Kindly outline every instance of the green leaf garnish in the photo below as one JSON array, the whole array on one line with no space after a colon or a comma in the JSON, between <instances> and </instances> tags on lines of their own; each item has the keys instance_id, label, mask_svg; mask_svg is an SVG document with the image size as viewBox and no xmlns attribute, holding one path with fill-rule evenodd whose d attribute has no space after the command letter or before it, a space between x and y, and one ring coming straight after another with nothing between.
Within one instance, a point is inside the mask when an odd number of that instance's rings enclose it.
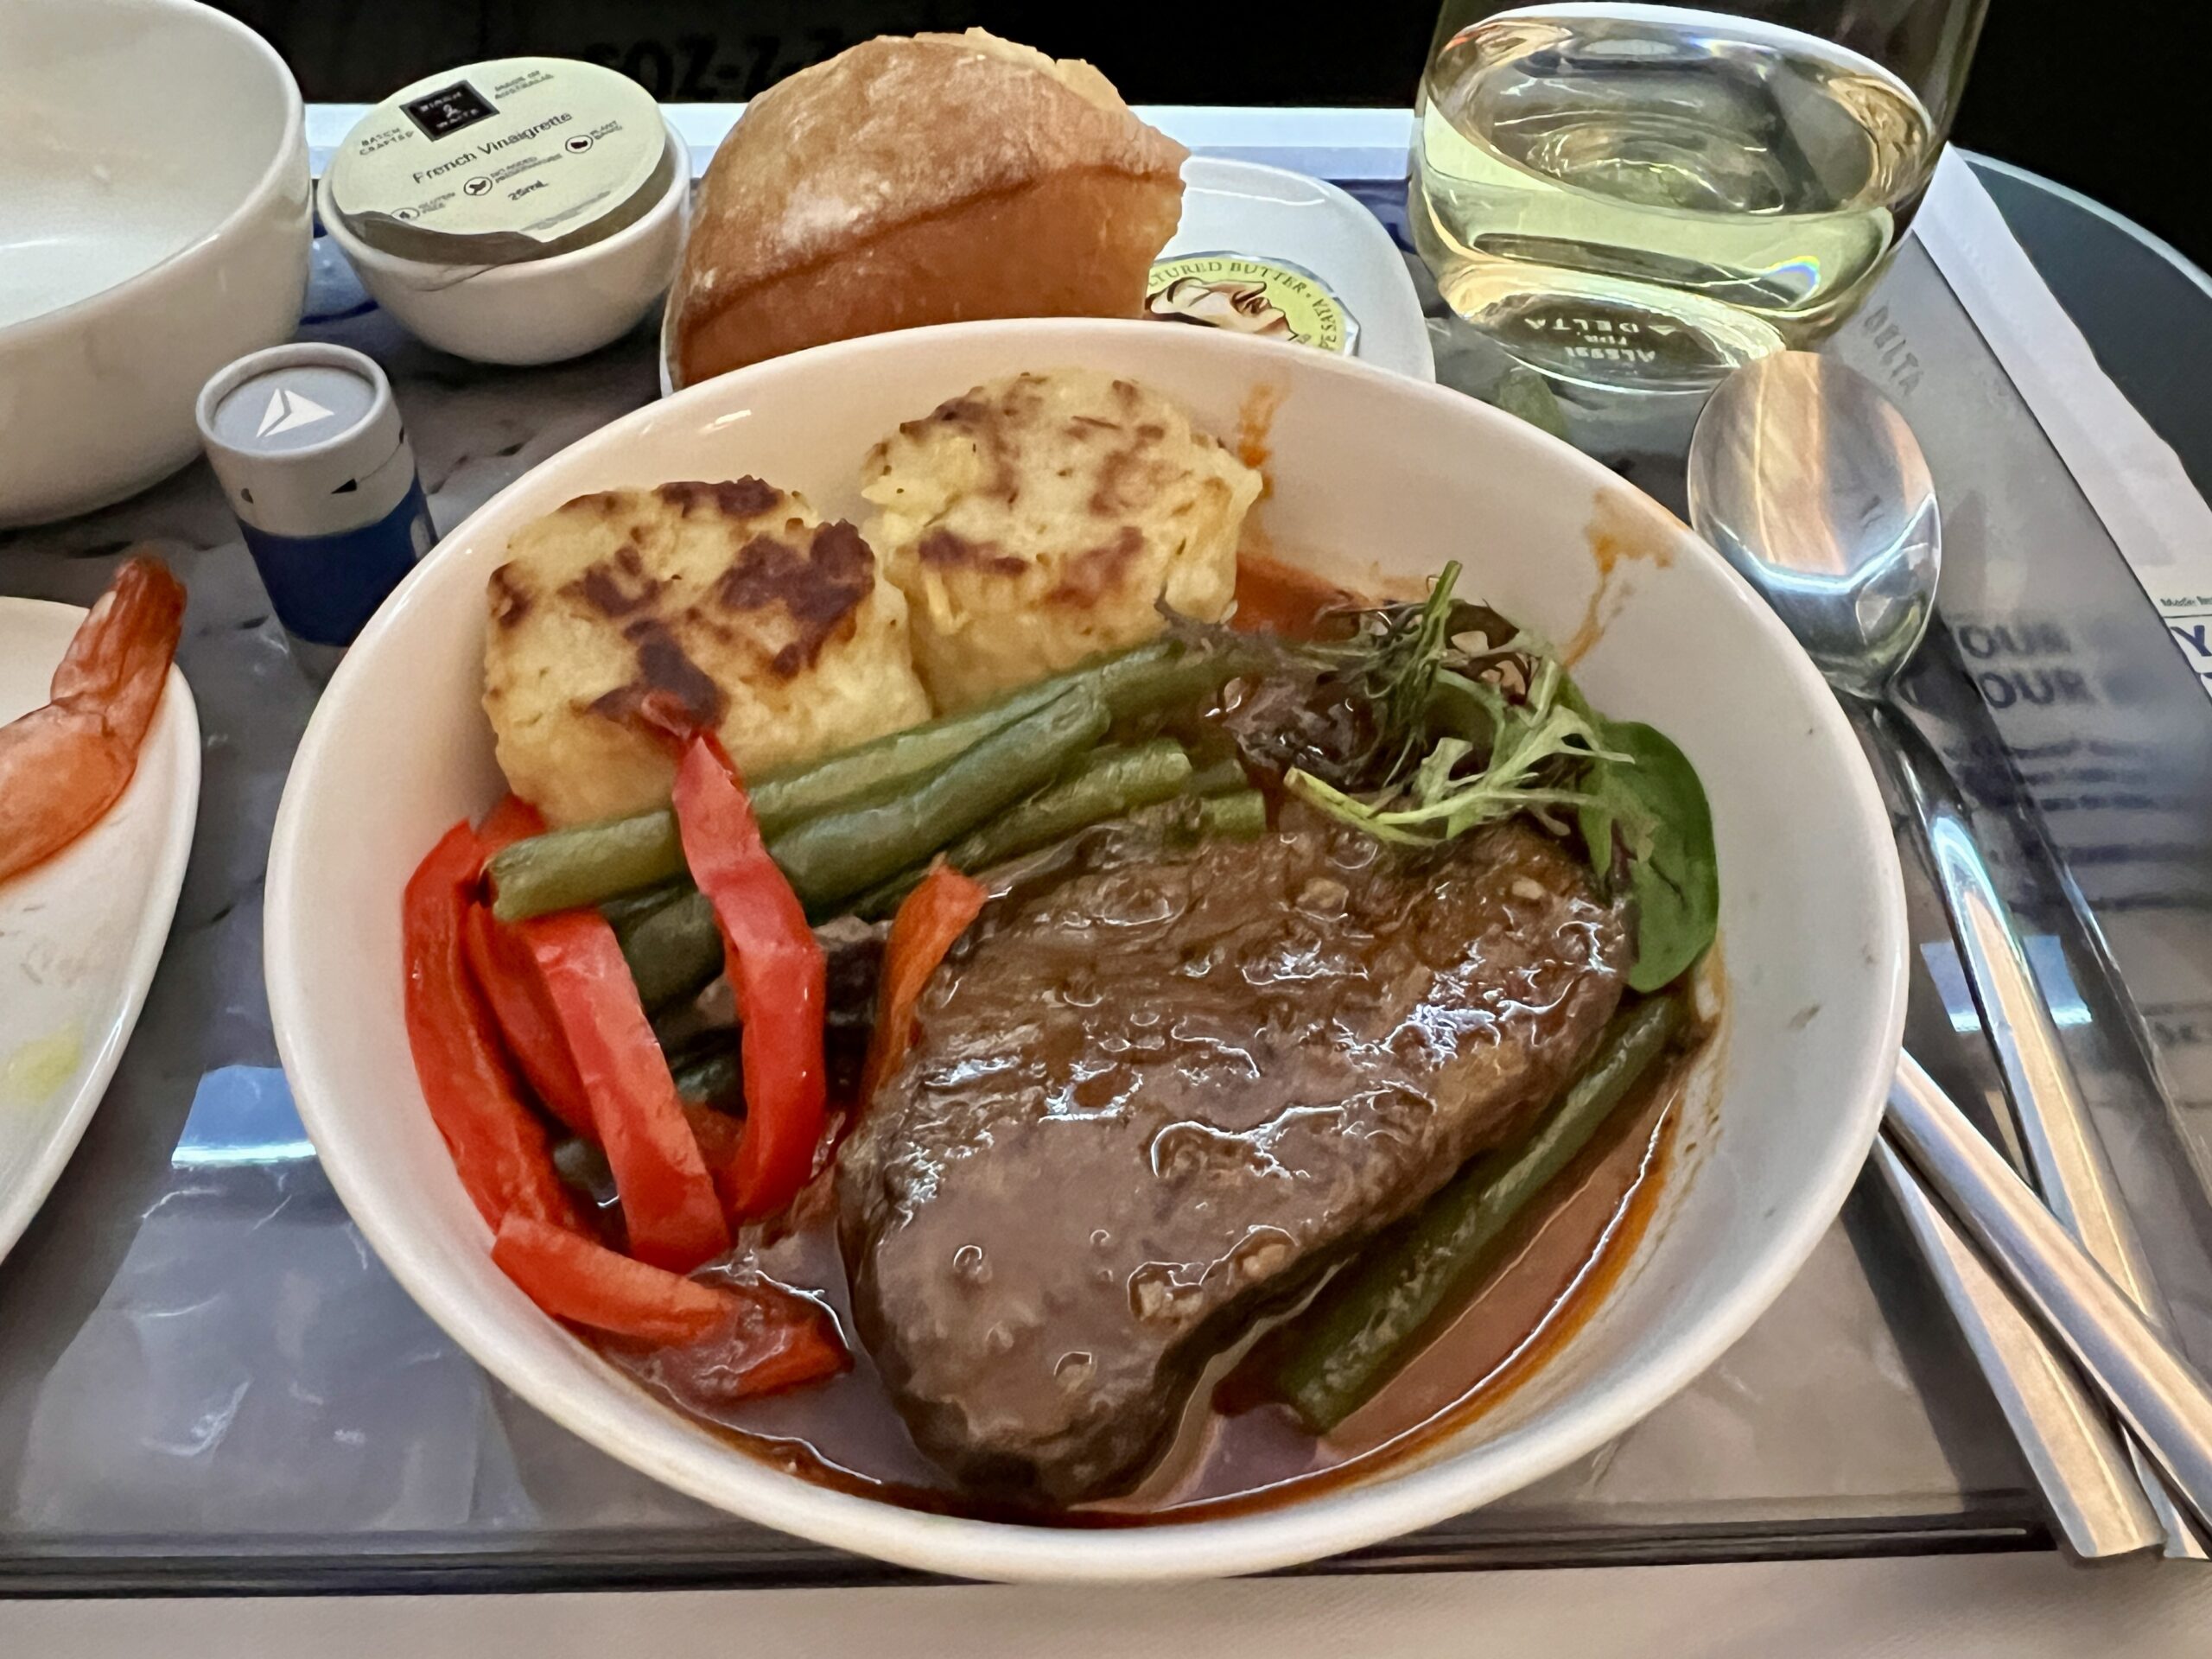
<instances>
[{"instance_id":1,"label":"green leaf garnish","mask_svg":"<svg viewBox=\"0 0 2212 1659\"><path fill-rule=\"evenodd\" d=\"M1354 613L1345 638L1299 648L1320 674L1321 702L1360 711L1362 737L1350 744L1317 745L1292 735L1276 751L1288 792L1388 843L1428 848L1524 811L1561 835L1570 821L1580 830L1598 880L1635 899L1637 957L1628 982L1636 990L1655 990L1689 968L1713 941L1719 898L1710 810L1694 769L1676 746L1649 725L1608 721L1589 704L1550 651L1491 610L1456 599L1457 563L1442 570L1426 601Z\"/></svg>"},{"instance_id":2,"label":"green leaf garnish","mask_svg":"<svg viewBox=\"0 0 2212 1659\"><path fill-rule=\"evenodd\" d=\"M1601 880L1608 874L1617 830L1630 855L1626 878L1637 908L1637 957L1628 983L1639 992L1658 988L1688 969L1711 944L1718 926L1719 876L1710 808L1694 769L1678 747L1656 729L1643 723L1606 721L1599 728L1612 757L1593 768L1586 785L1589 798L1579 811L1580 826Z\"/></svg>"},{"instance_id":3,"label":"green leaf garnish","mask_svg":"<svg viewBox=\"0 0 2212 1659\"><path fill-rule=\"evenodd\" d=\"M1385 841L1414 845L1435 845L1523 810L1587 807L1593 798L1568 779L1598 761L1624 760L1605 749L1591 719L1557 695L1565 676L1555 661L1546 659L1526 702L1510 701L1495 687L1480 681L1464 681L1463 690L1484 711L1489 724L1489 753L1478 766L1466 766L1477 752L1473 740L1456 735L1440 738L1417 766L1407 787L1387 787L1363 797L1345 791L1299 769L1284 779L1288 791Z\"/></svg>"},{"instance_id":4,"label":"green leaf garnish","mask_svg":"<svg viewBox=\"0 0 2212 1659\"><path fill-rule=\"evenodd\" d=\"M1345 791L1360 793L1405 781L1438 735L1458 734L1484 743L1488 736L1465 707L1465 690L1485 671L1509 671L1518 686L1532 675L1535 654L1510 624L1491 609L1456 599L1454 590L1462 567L1454 561L1445 565L1423 602L1386 605L1339 614L1348 632L1341 638L1300 644L1295 653L1319 674L1327 696L1358 710L1365 729L1363 741L1325 753L1312 745L1301 759L1295 752L1278 755L1286 772L1296 766ZM1477 635L1484 642L1477 649L1463 643Z\"/></svg>"}]
</instances>

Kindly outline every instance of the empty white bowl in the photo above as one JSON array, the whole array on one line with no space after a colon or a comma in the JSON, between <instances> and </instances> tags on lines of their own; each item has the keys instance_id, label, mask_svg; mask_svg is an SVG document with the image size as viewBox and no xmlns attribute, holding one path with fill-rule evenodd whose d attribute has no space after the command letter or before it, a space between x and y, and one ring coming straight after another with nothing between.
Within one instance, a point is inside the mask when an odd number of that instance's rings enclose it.
<instances>
[{"instance_id":1,"label":"empty white bowl","mask_svg":"<svg viewBox=\"0 0 2212 1659\"><path fill-rule=\"evenodd\" d=\"M1487 1502L1599 1447L1713 1363L1783 1287L1835 1213L1870 1146L1900 1041L1906 960L1903 892L1887 816L1834 696L1773 614L1711 549L1601 467L1522 423L1458 394L1318 352L1148 321L988 321L868 336L759 363L637 410L540 465L449 533L371 620L327 689L301 746L277 820L267 887L266 961L277 1046L325 1169L365 1235L419 1303L493 1374L575 1433L675 1488L760 1522L920 1568L1004 1579L1160 1579L1256 1572L1376 1541ZM520 527L577 495L616 486L754 474L804 493L824 515L858 517L861 458L882 435L988 378L1071 364L1134 377L1184 401L1209 429L1232 432L1255 391L1277 393L1262 523L1276 550L1360 582L1405 582L1465 560L1462 589L1556 640L1601 624L1576 674L1600 708L1657 724L1687 750L1708 788L1719 842L1727 1004L1710 1122L1694 1117L1636 1255L1602 1304L1533 1377L1487 1414L1351 1483L1230 1518L1117 1529L1054 1529L926 1514L819 1487L758 1460L646 1393L529 1301L489 1260L489 1232L466 1196L420 1096L403 1022L400 895L411 868L454 820L484 810L503 790L480 702L486 581Z\"/></svg>"},{"instance_id":2,"label":"empty white bowl","mask_svg":"<svg viewBox=\"0 0 2212 1659\"><path fill-rule=\"evenodd\" d=\"M7 0L0 5L0 525L42 522L100 507L154 483L200 452L193 404L207 378L238 356L289 339L300 316L310 243L308 160L299 90L276 52L242 23L192 0Z\"/></svg>"},{"instance_id":3,"label":"empty white bowl","mask_svg":"<svg viewBox=\"0 0 2212 1659\"><path fill-rule=\"evenodd\" d=\"M366 245L346 226L333 207L328 174L319 186L318 202L322 225L352 264L368 293L416 337L438 348L473 360L512 366L565 361L618 340L652 309L669 287L682 251L691 183L688 147L673 127L664 123L679 162L661 196L642 217L610 237L565 253L488 268L456 268L397 257Z\"/></svg>"}]
</instances>

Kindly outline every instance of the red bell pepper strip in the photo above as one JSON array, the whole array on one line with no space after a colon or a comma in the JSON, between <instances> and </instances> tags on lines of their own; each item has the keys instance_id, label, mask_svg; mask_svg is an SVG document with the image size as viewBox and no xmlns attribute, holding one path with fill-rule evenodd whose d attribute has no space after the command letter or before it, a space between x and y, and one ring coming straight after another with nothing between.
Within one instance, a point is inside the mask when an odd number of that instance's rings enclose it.
<instances>
[{"instance_id":1,"label":"red bell pepper strip","mask_svg":"<svg viewBox=\"0 0 2212 1659\"><path fill-rule=\"evenodd\" d=\"M729 1249L730 1236L713 1185L612 927L596 910L580 909L541 917L518 925L518 934L528 944L582 1084L620 1195L632 1251L641 1262L683 1273Z\"/></svg>"},{"instance_id":2,"label":"red bell pepper strip","mask_svg":"<svg viewBox=\"0 0 2212 1659\"><path fill-rule=\"evenodd\" d=\"M404 895L404 1012L411 1050L423 1093L465 1188L488 1224L496 1228L511 1214L573 1229L582 1224L572 1198L553 1168L543 1122L524 1103L502 1052L493 1020L469 977L463 946L464 918L484 860L482 843L466 821L448 830L411 875Z\"/></svg>"},{"instance_id":3,"label":"red bell pepper strip","mask_svg":"<svg viewBox=\"0 0 2212 1659\"><path fill-rule=\"evenodd\" d=\"M772 1284L708 1285L639 1262L577 1236L514 1217L499 1231L492 1251L493 1261L543 1312L594 1329L661 1345L664 1375L682 1397L707 1406L726 1404L819 1381L848 1370L851 1359L830 1315L819 1305Z\"/></svg>"},{"instance_id":4,"label":"red bell pepper strip","mask_svg":"<svg viewBox=\"0 0 2212 1659\"><path fill-rule=\"evenodd\" d=\"M543 814L531 804L511 793L504 797L477 829L486 859L516 842L543 833L547 827Z\"/></svg>"},{"instance_id":5,"label":"red bell pepper strip","mask_svg":"<svg viewBox=\"0 0 2212 1659\"><path fill-rule=\"evenodd\" d=\"M742 1120L712 1106L687 1100L682 1103L684 1116L693 1132L707 1168L719 1185L734 1163L742 1139Z\"/></svg>"},{"instance_id":6,"label":"red bell pepper strip","mask_svg":"<svg viewBox=\"0 0 2212 1659\"><path fill-rule=\"evenodd\" d=\"M677 1397L697 1408L713 1409L823 1380L847 1370L852 1363L833 1319L820 1305L774 1284L763 1282L720 1287L740 1303L734 1317L704 1339L679 1349L664 1349L658 1357L661 1379Z\"/></svg>"},{"instance_id":7,"label":"red bell pepper strip","mask_svg":"<svg viewBox=\"0 0 2212 1659\"><path fill-rule=\"evenodd\" d=\"M489 907L480 902L469 905L464 928L464 944L473 979L493 1014L509 1055L541 1103L569 1131L597 1144L599 1138L589 1097L561 1031L529 947L494 918Z\"/></svg>"},{"instance_id":8,"label":"red bell pepper strip","mask_svg":"<svg viewBox=\"0 0 2212 1659\"><path fill-rule=\"evenodd\" d=\"M823 1054L826 982L825 959L790 882L769 856L749 802L724 751L711 734L701 734L686 748L673 787L673 800L687 864L713 906L725 944L728 975L744 1034L741 1061L747 1111L741 1142L721 1191L733 1217L750 1219L785 1209L810 1179L824 1124L826 1089Z\"/></svg>"},{"instance_id":9,"label":"red bell pepper strip","mask_svg":"<svg viewBox=\"0 0 2212 1659\"><path fill-rule=\"evenodd\" d=\"M912 1041L914 1013L930 979L950 948L974 921L988 896L982 886L939 861L900 904L887 938L879 984L877 1017L863 1067L860 1099L863 1110L881 1083L898 1069Z\"/></svg>"},{"instance_id":10,"label":"red bell pepper strip","mask_svg":"<svg viewBox=\"0 0 2212 1659\"><path fill-rule=\"evenodd\" d=\"M491 1253L496 1264L546 1313L601 1330L664 1344L690 1343L705 1338L741 1311L736 1299L721 1290L619 1254L581 1236L512 1215L499 1229Z\"/></svg>"},{"instance_id":11,"label":"red bell pepper strip","mask_svg":"<svg viewBox=\"0 0 2212 1659\"><path fill-rule=\"evenodd\" d=\"M464 925L463 940L472 976L495 1017L512 1059L543 1105L570 1131L596 1144L598 1136L590 1106L527 946L497 922L486 906L472 905ZM510 792L486 817L476 830L486 860L515 842L544 832L546 821L537 808Z\"/></svg>"}]
</instances>

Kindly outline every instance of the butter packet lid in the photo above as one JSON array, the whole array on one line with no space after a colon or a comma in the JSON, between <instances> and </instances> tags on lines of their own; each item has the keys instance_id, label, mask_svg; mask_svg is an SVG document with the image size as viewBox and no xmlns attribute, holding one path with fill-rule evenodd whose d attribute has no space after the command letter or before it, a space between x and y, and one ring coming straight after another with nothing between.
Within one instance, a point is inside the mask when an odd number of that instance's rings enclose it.
<instances>
[{"instance_id":1,"label":"butter packet lid","mask_svg":"<svg viewBox=\"0 0 2212 1659\"><path fill-rule=\"evenodd\" d=\"M1358 323L1338 296L1313 274L1287 262L1224 252L1177 255L1154 262L1151 269L1145 305L1146 315L1155 320L1196 323L1347 354L1354 351Z\"/></svg>"},{"instance_id":2,"label":"butter packet lid","mask_svg":"<svg viewBox=\"0 0 2212 1659\"><path fill-rule=\"evenodd\" d=\"M656 102L639 84L604 67L563 59L526 57L488 61L417 79L378 105L351 130L329 162L331 200L348 226L368 245L400 257L449 264L494 264L543 257L601 238L644 213L665 187L670 147Z\"/></svg>"}]
</instances>

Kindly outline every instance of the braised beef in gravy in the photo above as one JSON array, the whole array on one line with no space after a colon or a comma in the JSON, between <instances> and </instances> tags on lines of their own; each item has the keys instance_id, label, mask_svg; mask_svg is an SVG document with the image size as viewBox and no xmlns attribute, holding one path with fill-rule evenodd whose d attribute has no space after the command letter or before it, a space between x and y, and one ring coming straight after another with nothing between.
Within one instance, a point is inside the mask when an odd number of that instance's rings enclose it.
<instances>
[{"instance_id":1,"label":"braised beef in gravy","mask_svg":"<svg viewBox=\"0 0 2212 1659\"><path fill-rule=\"evenodd\" d=\"M1409 855L1291 806L1280 830L1253 842L1208 842L1185 858L1088 873L987 917L932 983L913 1052L840 1153L838 1198L859 1332L924 1449L978 1492L1065 1504L1109 1495L1141 1476L1206 1360L1258 1308L1425 1198L1471 1155L1508 1135L1580 1068L1618 1001L1627 948L1625 919L1557 842L1516 823L1495 826L1439 855Z\"/></svg>"},{"instance_id":2,"label":"braised beef in gravy","mask_svg":"<svg viewBox=\"0 0 2212 1659\"><path fill-rule=\"evenodd\" d=\"M1257 1321L1258 1343L1230 1351L1203 1373L1168 1446L1140 1484L1124 1496L1058 1509L966 1491L917 1447L868 1352L856 1348L855 1370L813 1390L730 1404L692 1388L682 1368L645 1349L613 1354L677 1405L719 1427L750 1453L819 1484L936 1512L1039 1524L1093 1528L1197 1521L1288 1501L1415 1450L1506 1400L1601 1302L1649 1224L1684 1135L1684 1086L1696 1063L1689 1058L1649 1084L1516 1230L1505 1267L1442 1322L1422 1351L1375 1399L1329 1435L1316 1438L1267 1391L1250 1360L1264 1357L1268 1315ZM824 1297L849 1331L852 1304L827 1209L753 1258L784 1283L830 1287Z\"/></svg>"},{"instance_id":3,"label":"braised beef in gravy","mask_svg":"<svg viewBox=\"0 0 2212 1659\"><path fill-rule=\"evenodd\" d=\"M1623 883L1597 879L1572 826L1516 815L1425 848L1396 846L1292 797L1256 730L1274 715L1248 688L1214 715L1269 797L1270 827L1255 839L1117 840L1052 858L1002 888L930 978L905 1062L865 1103L793 1226L747 1242L735 1266L823 1299L852 1341L853 1370L804 1392L727 1403L662 1354L616 1354L671 1399L729 1430L752 1452L817 1482L941 1512L1083 1527L1201 1518L1295 1496L1419 1446L1501 1399L1572 1332L1629 1260L1656 1207L1696 1044L1657 1067L1510 1227L1492 1270L1434 1321L1402 1370L1328 1433L1311 1433L1273 1392L1271 1346L1329 1274L1421 1209L1475 1156L1526 1139L1607 1038L1637 957L1636 915ZM1239 621L1302 638L1348 596L1297 570L1248 557L1239 576Z\"/></svg>"}]
</instances>

